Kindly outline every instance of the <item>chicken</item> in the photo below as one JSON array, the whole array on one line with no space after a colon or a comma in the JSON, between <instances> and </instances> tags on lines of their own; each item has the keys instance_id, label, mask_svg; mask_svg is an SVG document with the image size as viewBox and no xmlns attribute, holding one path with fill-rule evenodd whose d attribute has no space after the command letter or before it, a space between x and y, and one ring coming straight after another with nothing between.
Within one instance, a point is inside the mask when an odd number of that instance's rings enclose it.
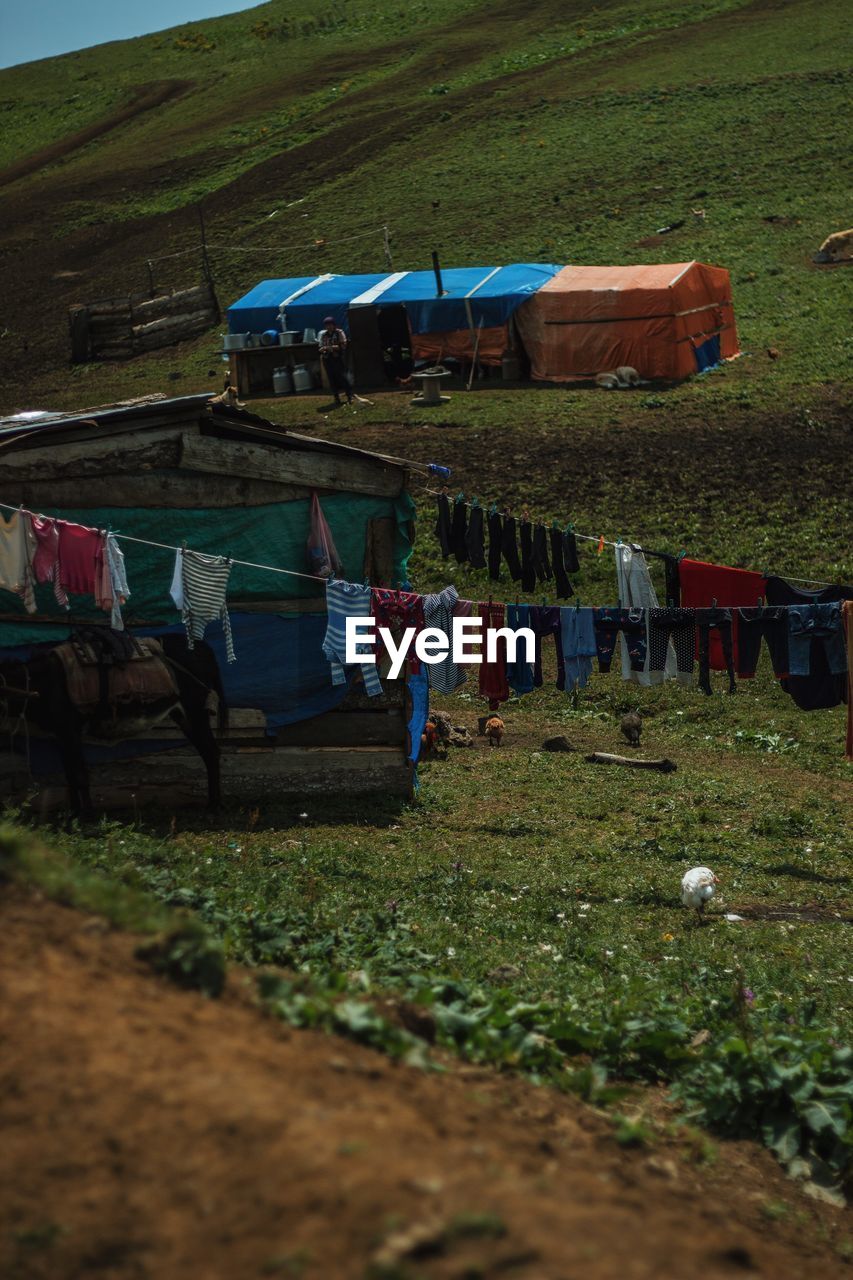
<instances>
[{"instance_id":1,"label":"chicken","mask_svg":"<svg viewBox=\"0 0 853 1280\"><path fill-rule=\"evenodd\" d=\"M620 728L629 745L639 747L642 728L642 721L638 712L630 712L623 716L620 723Z\"/></svg>"},{"instance_id":2,"label":"chicken","mask_svg":"<svg viewBox=\"0 0 853 1280\"><path fill-rule=\"evenodd\" d=\"M715 894L715 888L719 881L717 876L707 867L695 867L688 871L682 879L682 902L687 907L696 910L699 923L704 923L704 911L706 903L712 899Z\"/></svg>"}]
</instances>

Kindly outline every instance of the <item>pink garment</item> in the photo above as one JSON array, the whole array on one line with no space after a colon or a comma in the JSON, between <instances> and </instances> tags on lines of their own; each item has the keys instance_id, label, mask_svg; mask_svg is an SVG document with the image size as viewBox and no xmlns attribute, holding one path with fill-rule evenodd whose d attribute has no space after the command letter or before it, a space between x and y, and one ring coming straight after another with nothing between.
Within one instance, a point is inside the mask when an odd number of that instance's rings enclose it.
<instances>
[{"instance_id":1,"label":"pink garment","mask_svg":"<svg viewBox=\"0 0 853 1280\"><path fill-rule=\"evenodd\" d=\"M63 607L68 607L68 599L60 583L59 564L59 530L55 519L36 515L32 515L32 527L35 535L37 546L33 559L33 567L35 578L38 583L52 582L56 602Z\"/></svg>"},{"instance_id":2,"label":"pink garment","mask_svg":"<svg viewBox=\"0 0 853 1280\"><path fill-rule=\"evenodd\" d=\"M59 549L60 583L65 590L77 594L95 595L99 553L102 545L103 536L98 530L65 521L57 521L59 532Z\"/></svg>"}]
</instances>

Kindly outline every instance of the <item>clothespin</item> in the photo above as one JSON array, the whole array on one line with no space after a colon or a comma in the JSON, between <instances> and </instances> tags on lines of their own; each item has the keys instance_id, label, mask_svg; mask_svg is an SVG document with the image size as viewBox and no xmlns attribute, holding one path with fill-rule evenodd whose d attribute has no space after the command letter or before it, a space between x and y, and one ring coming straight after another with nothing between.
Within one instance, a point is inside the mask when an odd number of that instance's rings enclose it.
<instances>
[{"instance_id":1,"label":"clothespin","mask_svg":"<svg viewBox=\"0 0 853 1280\"><path fill-rule=\"evenodd\" d=\"M543 595L541 598L541 607L543 608L547 607L547 597Z\"/></svg>"},{"instance_id":2,"label":"clothespin","mask_svg":"<svg viewBox=\"0 0 853 1280\"><path fill-rule=\"evenodd\" d=\"M489 509L489 515L493 515L497 513L497 505L496 501L493 501Z\"/></svg>"},{"instance_id":3,"label":"clothespin","mask_svg":"<svg viewBox=\"0 0 853 1280\"><path fill-rule=\"evenodd\" d=\"M757 598L757 603L758 607L763 607L763 598L760 594Z\"/></svg>"},{"instance_id":4,"label":"clothespin","mask_svg":"<svg viewBox=\"0 0 853 1280\"><path fill-rule=\"evenodd\" d=\"M714 597L712 599L712 603L711 607L714 609L718 608L717 607L717 599L718 598Z\"/></svg>"},{"instance_id":5,"label":"clothespin","mask_svg":"<svg viewBox=\"0 0 853 1280\"><path fill-rule=\"evenodd\" d=\"M464 501L465 496L464 491L460 491L457 495L455 499L455 503L458 504Z\"/></svg>"},{"instance_id":6,"label":"clothespin","mask_svg":"<svg viewBox=\"0 0 853 1280\"><path fill-rule=\"evenodd\" d=\"M577 612L581 606L581 600L580 596L577 596L575 606Z\"/></svg>"},{"instance_id":7,"label":"clothespin","mask_svg":"<svg viewBox=\"0 0 853 1280\"><path fill-rule=\"evenodd\" d=\"M605 545L604 534L600 535L600 536L597 548L597 554L600 555L603 553Z\"/></svg>"},{"instance_id":8,"label":"clothespin","mask_svg":"<svg viewBox=\"0 0 853 1280\"><path fill-rule=\"evenodd\" d=\"M678 553L676 557L679 563L686 557L687 553L685 549L681 549Z\"/></svg>"},{"instance_id":9,"label":"clothespin","mask_svg":"<svg viewBox=\"0 0 853 1280\"><path fill-rule=\"evenodd\" d=\"M472 508L480 506L479 500L477 496L473 496L471 504Z\"/></svg>"}]
</instances>

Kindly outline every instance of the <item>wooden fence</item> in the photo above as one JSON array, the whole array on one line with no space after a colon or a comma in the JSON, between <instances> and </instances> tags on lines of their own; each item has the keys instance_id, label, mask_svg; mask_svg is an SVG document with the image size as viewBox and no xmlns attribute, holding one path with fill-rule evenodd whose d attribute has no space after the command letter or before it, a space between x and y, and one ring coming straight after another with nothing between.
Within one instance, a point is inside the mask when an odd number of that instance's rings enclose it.
<instances>
[{"instance_id":1,"label":"wooden fence","mask_svg":"<svg viewBox=\"0 0 853 1280\"><path fill-rule=\"evenodd\" d=\"M107 299L71 307L69 313L72 362L78 363L95 360L124 359L171 345L200 335L220 320L220 311L212 284L206 282L194 287L156 296L133 294L123 298Z\"/></svg>"}]
</instances>

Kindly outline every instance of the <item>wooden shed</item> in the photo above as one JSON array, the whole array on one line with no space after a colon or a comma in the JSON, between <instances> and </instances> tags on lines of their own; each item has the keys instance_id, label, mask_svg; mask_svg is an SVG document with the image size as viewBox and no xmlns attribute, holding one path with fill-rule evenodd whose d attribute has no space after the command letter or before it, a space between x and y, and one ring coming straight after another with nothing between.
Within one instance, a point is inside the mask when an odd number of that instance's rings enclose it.
<instances>
[{"instance_id":1,"label":"wooden shed","mask_svg":"<svg viewBox=\"0 0 853 1280\"><path fill-rule=\"evenodd\" d=\"M413 770L408 758L406 683L383 680L383 695L369 698L358 675L348 687L335 686L321 648L326 625L325 584L306 575L311 496L317 493L349 580L393 587L403 583L414 534L414 505L408 490L409 466L404 461L289 432L247 411L231 409L204 395L173 399L154 398L78 414L52 414L0 422L1 502L115 532L121 538L131 595L122 612L128 629L143 634L181 625L169 592L177 546L233 557L228 602L237 661L226 663L221 623L212 624L205 635L218 657L229 708L230 726L222 735L224 795L230 799L262 793L369 792L406 796L411 793ZM158 729L156 739L125 744L121 751L89 748L95 803L176 803L205 796L203 765L175 731ZM90 599L72 596L72 614L61 613L47 584L37 589L38 613L28 616L15 596L0 592L0 656L23 656L34 643L66 639L73 625L107 620ZM36 781L43 809L63 800L65 786L45 744L30 743L27 754L5 752L0 767L7 792Z\"/></svg>"}]
</instances>

